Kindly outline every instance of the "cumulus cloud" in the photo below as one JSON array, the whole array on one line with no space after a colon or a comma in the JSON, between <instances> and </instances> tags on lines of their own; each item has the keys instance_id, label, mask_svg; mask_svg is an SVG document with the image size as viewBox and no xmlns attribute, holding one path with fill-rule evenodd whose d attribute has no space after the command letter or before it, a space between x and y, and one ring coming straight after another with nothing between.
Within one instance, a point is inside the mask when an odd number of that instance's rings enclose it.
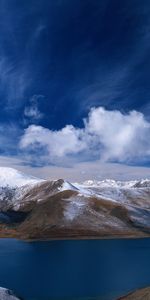
<instances>
[{"instance_id":1,"label":"cumulus cloud","mask_svg":"<svg viewBox=\"0 0 150 300\"><path fill-rule=\"evenodd\" d=\"M132 162L146 160L150 159L150 123L147 121L142 113L136 111L132 111L126 114L124 114L119 111L109 111L102 107L92 108L89 113L88 117L84 120L84 124L83 128L76 128L72 125L68 125L60 130L55 131L36 125L31 125L26 129L24 134L21 138L19 146L21 150L33 151L38 147L42 147L46 149L46 159L50 162L57 162L58 159L65 159L70 156L81 159L85 157L90 160L96 158L106 162L110 161L123 162Z\"/></svg>"},{"instance_id":2,"label":"cumulus cloud","mask_svg":"<svg viewBox=\"0 0 150 300\"><path fill-rule=\"evenodd\" d=\"M86 135L91 134L96 139L97 143L97 149L100 153L101 158L106 161L114 159L120 161L133 160L137 157L150 156L150 143L147 137L150 136L150 124L145 119L143 114L136 111L132 111L127 114L123 114L119 111L108 111L101 107L95 108L90 111L89 116L87 120L85 120L85 131Z\"/></svg>"},{"instance_id":3,"label":"cumulus cloud","mask_svg":"<svg viewBox=\"0 0 150 300\"><path fill-rule=\"evenodd\" d=\"M74 154L78 153L82 151L86 148L86 144L83 139L83 131L79 129L74 128L72 125L68 125L62 129L58 131L53 131L48 129L41 126L31 125L25 131L25 133L20 142L20 148L23 149L30 148L34 149L35 145L36 147L41 146L46 147L48 153L50 158L56 158L63 157L69 154Z\"/></svg>"}]
</instances>

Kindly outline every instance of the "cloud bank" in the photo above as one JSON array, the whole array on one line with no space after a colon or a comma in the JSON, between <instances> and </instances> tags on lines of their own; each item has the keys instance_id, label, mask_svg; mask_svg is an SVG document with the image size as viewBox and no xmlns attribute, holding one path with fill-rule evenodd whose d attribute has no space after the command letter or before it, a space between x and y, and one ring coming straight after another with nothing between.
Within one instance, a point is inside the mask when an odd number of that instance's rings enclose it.
<instances>
[{"instance_id":1,"label":"cloud bank","mask_svg":"<svg viewBox=\"0 0 150 300\"><path fill-rule=\"evenodd\" d=\"M70 159L85 160L94 160L98 159L104 162L110 162L133 163L137 161L143 162L150 160L150 123L145 118L143 114L137 111L131 111L125 115L118 110L110 111L102 107L98 107L91 109L87 118L83 120L84 128L76 128L72 125L67 125L60 130L56 130L54 131L44 127L35 125L30 125L25 131L20 140L19 147L22 151L30 152L34 153L35 150L37 154L39 148L40 150L38 160L41 156L45 156L46 163L53 163L57 165L61 162L65 162ZM41 149L45 149L42 153Z\"/></svg>"},{"instance_id":2,"label":"cloud bank","mask_svg":"<svg viewBox=\"0 0 150 300\"><path fill-rule=\"evenodd\" d=\"M11 167L21 171L21 172L41 178L48 178L52 180L62 178L69 181L76 182L82 182L89 179L103 180L108 178L118 180L133 180L137 179L138 180L142 179L150 178L150 169L146 167L129 166L117 163L102 163L101 161L97 161L83 162L77 163L70 168L66 167L54 166L49 166L37 167L35 168L29 165L27 165L25 161L16 157L2 156L0 154L0 166L7 167Z\"/></svg>"}]
</instances>

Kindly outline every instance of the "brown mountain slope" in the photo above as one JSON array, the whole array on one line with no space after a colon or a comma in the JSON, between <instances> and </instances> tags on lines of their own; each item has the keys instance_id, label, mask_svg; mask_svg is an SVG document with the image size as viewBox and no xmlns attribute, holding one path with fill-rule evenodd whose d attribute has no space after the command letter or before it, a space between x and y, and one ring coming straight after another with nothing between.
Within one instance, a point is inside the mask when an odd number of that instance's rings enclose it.
<instances>
[{"instance_id":1,"label":"brown mountain slope","mask_svg":"<svg viewBox=\"0 0 150 300\"><path fill-rule=\"evenodd\" d=\"M75 237L77 238L82 237L97 237L97 238L117 236L123 237L134 236L146 236L147 234L134 223L127 208L120 204L110 201L108 201L94 197L86 197L79 194L75 191L64 191L55 194L36 204L25 220L18 228L18 233L23 237L29 239L39 239ZM24 207L25 211L26 207Z\"/></svg>"},{"instance_id":2,"label":"brown mountain slope","mask_svg":"<svg viewBox=\"0 0 150 300\"><path fill-rule=\"evenodd\" d=\"M150 287L145 288L141 289L129 294L126 296L120 298L117 300L150 300Z\"/></svg>"},{"instance_id":3,"label":"brown mountain slope","mask_svg":"<svg viewBox=\"0 0 150 300\"><path fill-rule=\"evenodd\" d=\"M150 230L150 212L149 208L145 207L145 201L139 205L135 198L133 203L131 199L129 199L129 203L124 203L106 199L101 196L82 194L77 188L73 188L70 184L70 190L62 190L63 180L53 181L54 182L46 181L38 184L31 189L24 193L22 198L19 203L19 208L13 212L13 207L7 211L0 211L0 237L16 237L30 240L35 239L68 238L95 238L118 237L140 237L149 236Z\"/></svg>"}]
</instances>

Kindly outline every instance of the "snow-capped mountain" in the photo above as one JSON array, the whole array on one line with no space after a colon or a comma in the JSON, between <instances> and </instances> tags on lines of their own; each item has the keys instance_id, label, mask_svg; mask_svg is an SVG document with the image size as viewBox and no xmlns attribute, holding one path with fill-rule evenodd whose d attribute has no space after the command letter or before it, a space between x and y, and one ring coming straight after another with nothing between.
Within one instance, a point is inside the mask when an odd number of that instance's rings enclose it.
<instances>
[{"instance_id":1,"label":"snow-capped mountain","mask_svg":"<svg viewBox=\"0 0 150 300\"><path fill-rule=\"evenodd\" d=\"M95 180L88 180L83 182L82 185L88 187L93 187L110 188L110 187L117 188L124 188L145 187L150 187L150 180L146 179L139 180L123 181L118 181L110 179L107 179L99 181Z\"/></svg>"},{"instance_id":2,"label":"snow-capped mountain","mask_svg":"<svg viewBox=\"0 0 150 300\"><path fill-rule=\"evenodd\" d=\"M43 180L36 178L32 176L29 176L17 170L12 168L0 167L0 209L4 209L6 208L15 206L16 208L20 206L19 205L24 194L31 189L31 188L39 183L43 182Z\"/></svg>"},{"instance_id":3,"label":"snow-capped mountain","mask_svg":"<svg viewBox=\"0 0 150 300\"><path fill-rule=\"evenodd\" d=\"M127 203L136 197L138 201L142 200L147 199L148 201L147 205L149 206L149 196L150 180L147 179L138 181L137 180L131 181L117 181L110 179L100 181L92 180L88 180L82 183L71 183L67 181L62 180L56 180L52 181L40 179L32 176L27 175L21 172L11 168L0 167L0 209L4 208L6 204L12 207L13 205L17 210L21 204L29 199L33 201L41 201L45 198L45 194L52 194L52 190L59 192L70 190L78 192L78 194L82 195L86 197L90 197L94 196L100 199L102 198L108 200ZM48 192L45 188L45 184L46 186L48 181ZM37 196L35 190L39 190L38 198ZM27 194L30 190L30 196L27 196Z\"/></svg>"},{"instance_id":4,"label":"snow-capped mountain","mask_svg":"<svg viewBox=\"0 0 150 300\"><path fill-rule=\"evenodd\" d=\"M93 180L88 180L82 183L71 183L67 181L62 180L61 183L60 187L58 189L59 191L70 190L75 190L79 192L81 193L79 194L90 195L88 196L95 194L100 196L100 192L103 192L104 196L105 194L114 197L114 195L119 196L121 192L126 190L126 191L130 190L131 192L135 193L136 190L142 188L150 188L150 180L147 179L138 181L139 180L127 181L116 181L111 179L108 179L99 181ZM34 185L41 184L47 181L48 180L41 179L31 176L25 174L15 169L11 168L4 167L0 167L0 197L6 188L10 190L15 190L21 188L21 190L24 190L34 186ZM54 183L58 180L53 180Z\"/></svg>"},{"instance_id":5,"label":"snow-capped mountain","mask_svg":"<svg viewBox=\"0 0 150 300\"><path fill-rule=\"evenodd\" d=\"M89 180L82 183L71 183L62 179L56 180L44 180L28 176L16 170L9 168L0 168L0 236L21 237L29 239L44 239L60 237L83 237L124 236L149 236L150 232L150 180L132 181L119 181L111 180L95 181Z\"/></svg>"},{"instance_id":6,"label":"snow-capped mountain","mask_svg":"<svg viewBox=\"0 0 150 300\"><path fill-rule=\"evenodd\" d=\"M0 167L0 187L8 187L12 188L21 187L30 184L35 184L41 182L42 180L32 176L29 176L15 169L11 168L4 167Z\"/></svg>"},{"instance_id":7,"label":"snow-capped mountain","mask_svg":"<svg viewBox=\"0 0 150 300\"><path fill-rule=\"evenodd\" d=\"M98 198L102 198L106 200L109 200L114 201L120 203L130 203L132 199L137 201L139 205L143 205L144 202L146 206L146 207L150 207L149 194L150 196L150 180L147 179L138 181L137 180L131 181L118 181L106 179L107 180L98 181L88 180L80 184L76 183L72 184L80 191L80 193L91 196L94 195Z\"/></svg>"}]
</instances>

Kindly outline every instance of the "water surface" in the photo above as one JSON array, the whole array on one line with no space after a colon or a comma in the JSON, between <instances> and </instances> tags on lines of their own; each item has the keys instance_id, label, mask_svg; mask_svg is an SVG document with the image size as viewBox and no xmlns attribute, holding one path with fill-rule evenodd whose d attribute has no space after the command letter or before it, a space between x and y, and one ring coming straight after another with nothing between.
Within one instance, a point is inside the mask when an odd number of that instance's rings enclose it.
<instances>
[{"instance_id":1,"label":"water surface","mask_svg":"<svg viewBox=\"0 0 150 300\"><path fill-rule=\"evenodd\" d=\"M81 299L99 299L112 300L116 297L128 292L130 290L150 285L150 239L118 240L85 240L37 242L29 243L20 241L13 239L0 239L0 286L6 287L14 290L17 294L22 296L26 300Z\"/></svg>"}]
</instances>

